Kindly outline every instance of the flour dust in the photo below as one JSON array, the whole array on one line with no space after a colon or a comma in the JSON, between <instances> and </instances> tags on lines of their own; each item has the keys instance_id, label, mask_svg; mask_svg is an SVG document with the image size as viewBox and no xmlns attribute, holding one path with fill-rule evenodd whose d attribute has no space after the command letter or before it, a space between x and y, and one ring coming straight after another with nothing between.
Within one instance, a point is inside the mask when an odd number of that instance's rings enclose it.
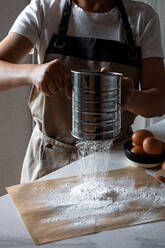
<instances>
[{"instance_id":1,"label":"flour dust","mask_svg":"<svg viewBox=\"0 0 165 248\"><path fill-rule=\"evenodd\" d=\"M113 143L113 141L112 140L98 141L94 141L82 140L84 141L80 141L76 144L77 150L78 148L79 155L83 157L92 154L90 153L103 152L109 152L110 149Z\"/></svg>"},{"instance_id":2,"label":"flour dust","mask_svg":"<svg viewBox=\"0 0 165 248\"><path fill-rule=\"evenodd\" d=\"M97 176L97 174L105 174L109 169L109 156L107 156L110 152L110 150L113 144L113 142L112 140L100 141L89 141L85 140L83 141L79 141L76 145L78 151L80 171L80 176L84 175L82 176L88 177L88 174Z\"/></svg>"}]
</instances>

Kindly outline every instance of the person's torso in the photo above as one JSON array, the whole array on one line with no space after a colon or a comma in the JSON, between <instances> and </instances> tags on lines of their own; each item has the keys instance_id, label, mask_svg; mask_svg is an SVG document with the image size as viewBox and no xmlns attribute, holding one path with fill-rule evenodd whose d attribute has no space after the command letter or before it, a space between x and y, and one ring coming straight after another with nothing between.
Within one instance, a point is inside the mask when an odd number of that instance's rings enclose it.
<instances>
[{"instance_id":1,"label":"person's torso","mask_svg":"<svg viewBox=\"0 0 165 248\"><path fill-rule=\"evenodd\" d=\"M139 53L137 59L131 57L130 49L124 28L120 12L117 7L106 13L93 13L85 11L72 2L71 12L68 21L68 25L65 38L65 47L57 47L56 43L58 35L58 29L61 21L65 1L60 1L56 0L51 10L51 14L49 21L52 25L51 29L48 29L47 36L47 44L45 46L45 52L43 62L48 62L58 57L69 69L81 69L98 70L105 66L111 71L123 73L124 76L130 77L134 80L135 88L139 87L140 64L141 60L139 46L137 49ZM66 98L64 93L62 92L53 97L48 97L37 91L34 87L30 101L30 105L33 116L39 122L42 132L48 136L69 144L73 144L75 141L71 134L72 124L72 102ZM129 132L130 125L134 122L135 115L128 112L122 112L122 132L125 133ZM135 30L133 32L134 35Z\"/></svg>"}]
</instances>

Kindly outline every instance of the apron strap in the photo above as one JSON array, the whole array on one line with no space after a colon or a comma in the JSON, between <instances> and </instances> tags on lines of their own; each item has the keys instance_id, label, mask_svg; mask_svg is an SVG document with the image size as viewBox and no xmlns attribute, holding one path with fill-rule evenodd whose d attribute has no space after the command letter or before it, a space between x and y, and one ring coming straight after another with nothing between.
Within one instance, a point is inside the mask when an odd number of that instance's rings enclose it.
<instances>
[{"instance_id":1,"label":"apron strap","mask_svg":"<svg viewBox=\"0 0 165 248\"><path fill-rule=\"evenodd\" d=\"M131 51L134 53L136 53L136 47L132 32L132 30L129 23L127 14L123 3L122 0L115 0L114 2L118 8L120 12L120 16L121 15L124 28L124 29L128 43L129 46Z\"/></svg>"},{"instance_id":2,"label":"apron strap","mask_svg":"<svg viewBox=\"0 0 165 248\"><path fill-rule=\"evenodd\" d=\"M72 0L66 0L63 10L61 22L59 27L58 34L56 41L54 44L55 47L58 48L63 48L65 45L65 40L68 26L69 20L71 9L72 4Z\"/></svg>"},{"instance_id":3,"label":"apron strap","mask_svg":"<svg viewBox=\"0 0 165 248\"><path fill-rule=\"evenodd\" d=\"M114 0L115 5L118 7L122 20L128 44L130 49L129 56L132 60L137 60L138 58L138 54L137 50L133 36L132 31L130 26L125 8L123 3L122 0ZM72 0L66 0L63 10L62 17L58 32L57 38L54 44L55 47L61 49L65 47L66 41L66 37L69 20L70 15L71 11L72 4Z\"/></svg>"}]
</instances>

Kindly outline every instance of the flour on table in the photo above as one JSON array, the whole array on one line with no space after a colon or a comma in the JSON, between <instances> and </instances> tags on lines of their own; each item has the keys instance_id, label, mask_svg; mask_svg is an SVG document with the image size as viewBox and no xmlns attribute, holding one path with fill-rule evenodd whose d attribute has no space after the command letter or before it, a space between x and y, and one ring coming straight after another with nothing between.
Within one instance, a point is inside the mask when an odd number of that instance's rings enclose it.
<instances>
[{"instance_id":1,"label":"flour on table","mask_svg":"<svg viewBox=\"0 0 165 248\"><path fill-rule=\"evenodd\" d=\"M41 207L49 207L54 210L52 216L41 220L42 223L58 222L68 220L66 221L71 221L76 225L93 225L97 220L97 216L111 214L118 216L125 209L127 205L131 206L135 206L137 201L141 201L141 209L147 205L149 210L151 205L152 208L161 206L165 206L165 190L163 187L162 190L154 188L147 188L147 193L145 188L134 189L132 181L132 185L126 186L126 183L118 180L113 180L112 178L103 177L99 178L87 178L78 183L66 183L59 188L55 190L47 190L44 194L40 196L39 202ZM149 212L144 212L144 216L150 213Z\"/></svg>"},{"instance_id":2,"label":"flour on table","mask_svg":"<svg viewBox=\"0 0 165 248\"><path fill-rule=\"evenodd\" d=\"M91 142L82 142L78 144L78 147L81 157L79 164L82 168L81 171L90 165L91 171L88 171L88 176L84 175L74 182L66 182L56 188L46 188L40 189L38 202L36 198L34 203L38 203L41 209L51 209L49 216L41 219L41 223L62 222L66 221L67 225L78 226L85 226L96 225L98 219L108 215L113 218L114 218L131 213L131 217L140 218L140 221L152 218L151 210L155 211L155 215L159 216L158 207L165 207L165 188L140 187L136 188L134 179L129 179L126 177L116 178L108 177L107 174L109 170L109 159L106 155L110 150L112 143L108 141L102 142ZM104 171L104 173L100 173L99 166Z\"/></svg>"}]
</instances>

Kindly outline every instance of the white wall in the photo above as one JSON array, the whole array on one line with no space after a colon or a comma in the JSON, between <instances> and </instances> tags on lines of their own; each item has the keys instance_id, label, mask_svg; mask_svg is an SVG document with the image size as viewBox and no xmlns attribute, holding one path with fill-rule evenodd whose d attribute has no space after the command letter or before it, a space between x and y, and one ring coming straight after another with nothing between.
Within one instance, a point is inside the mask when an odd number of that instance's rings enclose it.
<instances>
[{"instance_id":1,"label":"white wall","mask_svg":"<svg viewBox=\"0 0 165 248\"><path fill-rule=\"evenodd\" d=\"M30 136L31 132L31 117L29 109L27 104L30 90L30 88L27 86L4 92L0 92L0 195L6 194L5 186L13 185L19 183L20 176L22 164L25 153ZM0 40L2 40L8 32L17 15L18 15L28 2L28 0L0 0ZM30 62L31 58L29 57L25 62Z\"/></svg>"}]
</instances>

